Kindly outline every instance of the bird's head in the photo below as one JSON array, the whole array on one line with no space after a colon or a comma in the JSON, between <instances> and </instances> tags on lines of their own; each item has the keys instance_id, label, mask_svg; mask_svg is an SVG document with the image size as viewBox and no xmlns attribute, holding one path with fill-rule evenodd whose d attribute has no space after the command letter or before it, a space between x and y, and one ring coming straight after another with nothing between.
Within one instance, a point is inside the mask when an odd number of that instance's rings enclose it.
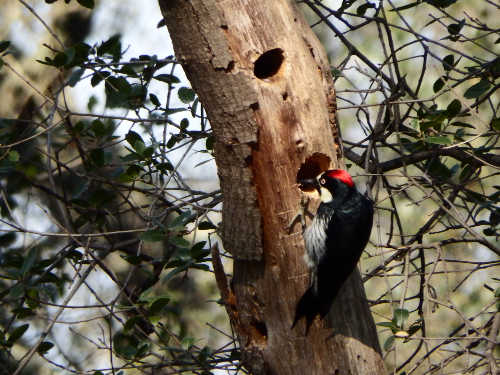
<instances>
[{"instance_id":1,"label":"bird's head","mask_svg":"<svg viewBox=\"0 0 500 375\"><path fill-rule=\"evenodd\" d=\"M315 178L309 179L302 179L299 181L301 189L306 191L317 190L323 203L331 202L334 196L339 195L339 193L348 191L350 189L354 188L354 183L351 177L347 171L340 169L335 169L331 170L327 170Z\"/></svg>"}]
</instances>

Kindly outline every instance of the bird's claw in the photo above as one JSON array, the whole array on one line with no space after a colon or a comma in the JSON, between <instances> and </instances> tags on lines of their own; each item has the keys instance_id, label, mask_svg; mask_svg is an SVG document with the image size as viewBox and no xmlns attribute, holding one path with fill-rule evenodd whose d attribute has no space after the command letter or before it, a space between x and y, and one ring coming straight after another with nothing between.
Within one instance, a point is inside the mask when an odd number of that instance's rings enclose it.
<instances>
[{"instance_id":1,"label":"bird's claw","mask_svg":"<svg viewBox=\"0 0 500 375\"><path fill-rule=\"evenodd\" d=\"M309 197L306 197L302 196L301 198L300 207L298 211L290 221L287 228L288 228L289 233L291 232L294 226L295 222L299 219L302 227L302 231L304 231L306 227L306 222L305 218L307 213L308 213L307 208L310 200Z\"/></svg>"}]
</instances>

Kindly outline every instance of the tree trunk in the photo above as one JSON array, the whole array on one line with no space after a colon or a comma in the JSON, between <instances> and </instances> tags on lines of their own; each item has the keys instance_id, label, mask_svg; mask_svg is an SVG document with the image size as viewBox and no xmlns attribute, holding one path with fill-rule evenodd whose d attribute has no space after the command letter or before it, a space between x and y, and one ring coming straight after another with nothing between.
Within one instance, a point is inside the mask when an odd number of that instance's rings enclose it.
<instances>
[{"instance_id":1,"label":"tree trunk","mask_svg":"<svg viewBox=\"0 0 500 375\"><path fill-rule=\"evenodd\" d=\"M329 64L321 45L293 3L288 0L189 0L158 0L178 58L207 112L216 139L215 154L224 202L221 230L224 246L234 257L234 274L231 291L221 291L226 300L230 317L241 347L244 365L255 374L382 374L384 369L376 332L358 272L353 273L338 297L327 319L315 322L306 337L303 323L291 330L296 303L308 286L309 276L303 259L304 247L301 224L297 224L289 231L288 224L298 211L302 194L296 182L299 174L310 176L328 168L341 166L342 150L335 122L335 100Z\"/></svg>"}]
</instances>

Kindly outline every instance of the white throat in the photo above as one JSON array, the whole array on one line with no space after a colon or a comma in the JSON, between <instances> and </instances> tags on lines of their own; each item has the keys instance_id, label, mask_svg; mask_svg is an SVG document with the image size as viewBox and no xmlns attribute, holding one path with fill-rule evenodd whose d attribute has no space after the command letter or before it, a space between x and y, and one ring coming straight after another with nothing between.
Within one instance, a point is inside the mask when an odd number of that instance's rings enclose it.
<instances>
[{"instance_id":1,"label":"white throat","mask_svg":"<svg viewBox=\"0 0 500 375\"><path fill-rule=\"evenodd\" d=\"M329 190L322 186L320 188L320 198L323 203L328 203L332 201L333 199L333 197Z\"/></svg>"}]
</instances>

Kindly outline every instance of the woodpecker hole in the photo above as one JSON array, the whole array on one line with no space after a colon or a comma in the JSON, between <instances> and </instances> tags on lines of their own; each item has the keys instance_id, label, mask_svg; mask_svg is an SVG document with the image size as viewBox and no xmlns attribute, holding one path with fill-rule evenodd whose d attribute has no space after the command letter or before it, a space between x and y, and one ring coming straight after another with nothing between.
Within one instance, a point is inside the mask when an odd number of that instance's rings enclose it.
<instances>
[{"instance_id":1,"label":"woodpecker hole","mask_svg":"<svg viewBox=\"0 0 500 375\"><path fill-rule=\"evenodd\" d=\"M315 178L321 173L329 169L331 163L331 159L327 155L320 153L314 153L312 156L308 157L305 161L301 166L297 174L297 182L304 179L308 179ZM310 190L305 189L304 192L309 192Z\"/></svg>"},{"instance_id":2,"label":"woodpecker hole","mask_svg":"<svg viewBox=\"0 0 500 375\"><path fill-rule=\"evenodd\" d=\"M285 102L288 98L288 94L289 93L286 92L282 93L283 102L284 100Z\"/></svg>"},{"instance_id":3,"label":"woodpecker hole","mask_svg":"<svg viewBox=\"0 0 500 375\"><path fill-rule=\"evenodd\" d=\"M254 75L260 79L264 79L269 78L277 74L281 67L284 60L283 50L279 48L275 48L265 52L255 61L254 66Z\"/></svg>"},{"instance_id":4,"label":"woodpecker hole","mask_svg":"<svg viewBox=\"0 0 500 375\"><path fill-rule=\"evenodd\" d=\"M250 106L249 106L252 110L257 111L259 108L259 103L257 102L250 104Z\"/></svg>"},{"instance_id":5,"label":"woodpecker hole","mask_svg":"<svg viewBox=\"0 0 500 375\"><path fill-rule=\"evenodd\" d=\"M252 331L252 337L255 342L260 344L264 344L267 340L267 328L264 322L255 320L254 319L251 323Z\"/></svg>"}]
</instances>

